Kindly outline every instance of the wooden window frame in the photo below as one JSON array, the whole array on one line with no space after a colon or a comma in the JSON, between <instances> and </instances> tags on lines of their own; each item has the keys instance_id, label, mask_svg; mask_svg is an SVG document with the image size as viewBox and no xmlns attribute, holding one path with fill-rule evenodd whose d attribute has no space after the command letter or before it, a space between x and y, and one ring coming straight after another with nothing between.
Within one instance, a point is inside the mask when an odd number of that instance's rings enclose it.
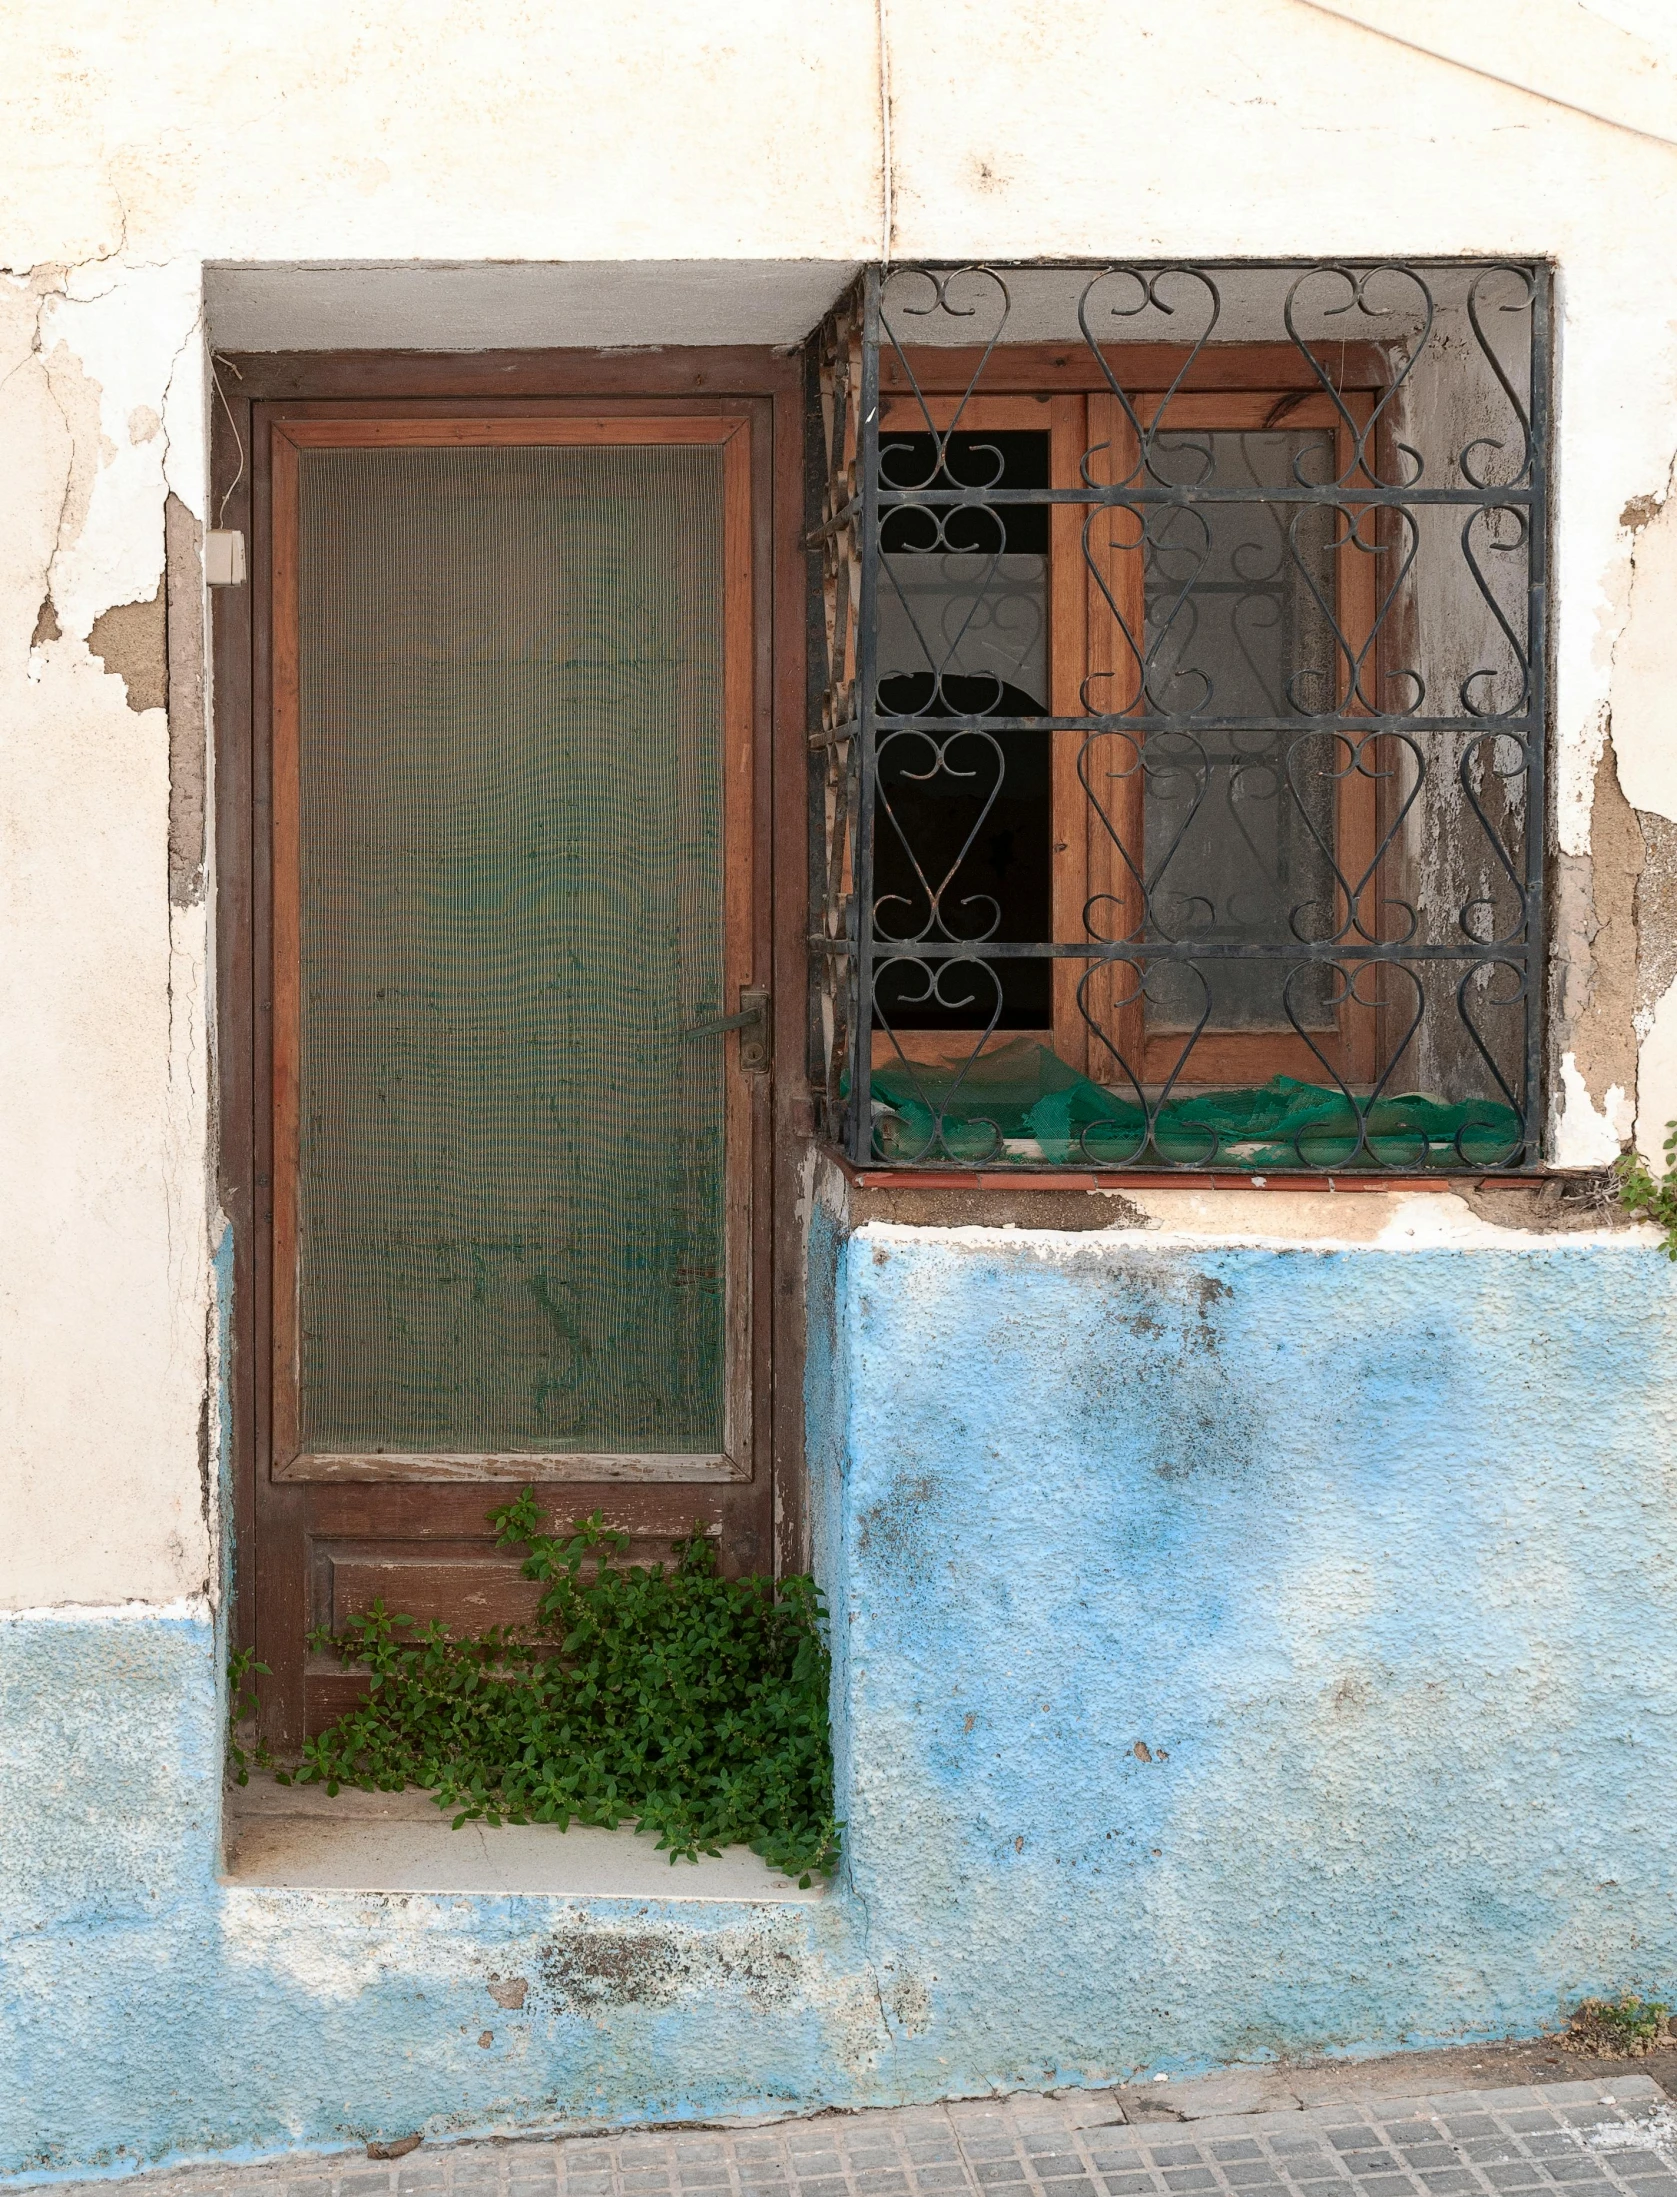
<instances>
[{"instance_id":1,"label":"wooden window frame","mask_svg":"<svg viewBox=\"0 0 1677 2197\"><path fill-rule=\"evenodd\" d=\"M1127 478L1139 461L1134 428L1088 358L1050 346L1022 345L984 355L955 349L909 352L912 389L894 357L882 353L880 434L922 431L1036 429L1050 436L1050 486L1076 488L1085 452L1113 445L1117 478ZM1141 345L1125 362L1132 402L1145 429L1163 415L1166 431L1331 428L1352 529L1367 518L1354 496L1354 433L1290 345L1231 345L1203 353L1179 388L1185 353ZM1204 1031L1182 1060L1188 1033L1149 1031L1140 998L1117 1011L1114 1036L1146 1087L1186 1091L1263 1083L1278 1073L1314 1083L1329 1069L1353 1085L1372 1080L1384 1010L1349 993L1338 1003L1332 1028L1315 1033L1322 1055L1294 1031ZM1083 524L1089 505L1051 505L1048 585L1050 714L1078 716L1086 676L1125 672L1112 658L1116 632L1102 582L1138 640L1145 633L1141 547L1104 553L1097 573L1084 561ZM1053 943L1074 945L1088 938L1084 912L1097 897L1123 901L1131 880L1077 773L1080 732L1052 733ZM1372 774L1350 770L1336 795L1336 860L1342 874L1367 891L1389 802ZM1108 1082L1116 1071L1078 1009L1077 986L1091 964L1061 956L1053 964L1051 1023L1040 1033L1068 1067ZM1366 650L1376 617L1374 559L1349 531L1335 549L1336 622L1355 652ZM977 1030L873 1030L871 1051L876 1066L898 1059L955 1067L971 1058ZM1384 365L1372 347L1348 347L1339 392L1352 422L1366 424L1384 380ZM1128 848L1142 850L1141 780L1135 776L1112 826ZM1030 1031L994 1032L990 1045ZM983 394L967 393L981 371ZM1378 689L1379 660L1367 667Z\"/></svg>"},{"instance_id":2,"label":"wooden window frame","mask_svg":"<svg viewBox=\"0 0 1677 2197\"><path fill-rule=\"evenodd\" d=\"M1315 1083L1326 1068L1351 1084L1372 1080L1377 1052L1377 1006L1356 1000L1348 988L1318 1054L1306 1039L1291 1031L1238 1032L1207 1027L1182 1059L1191 1033L1150 1031L1140 997L1119 1011L1116 1032L1119 1053L1139 1065L1144 1085L1190 1089L1262 1084L1277 1074ZM1261 389L1175 395L1164 414L1166 432L1262 432L1273 426L1333 431L1336 479L1352 480L1356 437L1326 394L1295 396L1277 421L1279 392ZM1354 487L1346 496L1347 527L1335 551L1335 624L1360 662L1375 626L1374 558L1356 543L1372 507L1356 505ZM1379 842L1377 780L1367 772L1349 769L1340 777L1335 802L1335 863L1360 903ZM1097 817L1087 812L1087 892L1134 917L1133 882ZM1134 636L1145 636L1144 557L1140 546L1105 553L1102 575ZM1128 477L1141 462L1135 436L1116 398L1090 397L1089 444L1113 447L1117 477ZM1126 779L1112 827L1147 865L1140 774ZM1091 574L1090 635L1113 633ZM1161 393L1147 391L1136 405L1144 427L1152 428L1160 415ZM1354 391L1342 400L1360 426L1366 423L1373 400ZM1096 1044L1089 1043L1089 1071L1100 1075ZM1334 680L1346 685L1346 665L1335 660ZM1344 923L1352 919L1343 907L1335 908ZM1123 677L1123 666L1102 666Z\"/></svg>"}]
</instances>

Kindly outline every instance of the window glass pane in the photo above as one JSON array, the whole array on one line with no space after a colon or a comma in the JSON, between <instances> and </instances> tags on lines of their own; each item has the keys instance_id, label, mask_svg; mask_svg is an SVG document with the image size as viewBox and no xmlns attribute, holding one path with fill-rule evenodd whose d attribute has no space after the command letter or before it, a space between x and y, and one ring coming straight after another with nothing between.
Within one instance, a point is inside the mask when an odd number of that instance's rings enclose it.
<instances>
[{"instance_id":1,"label":"window glass pane","mask_svg":"<svg viewBox=\"0 0 1677 2197\"><path fill-rule=\"evenodd\" d=\"M301 478L301 1293L303 1438L312 1449L496 1452L570 1450L717 1451L723 1435L722 1044L681 1037L694 1020L723 1012L720 750L722 705L721 458L713 448L506 448L305 452Z\"/></svg>"},{"instance_id":2,"label":"window glass pane","mask_svg":"<svg viewBox=\"0 0 1677 2197\"><path fill-rule=\"evenodd\" d=\"M1048 711L1048 505L893 507L883 514L877 620L880 712L922 722L879 734L880 815L875 836L875 897L879 930L893 939L1047 941L1051 926L1051 788L1049 736L1027 728L953 732L942 722L954 716L1031 717ZM876 992L892 1028L1043 1027L1049 1022L1050 964L1006 959L979 969L964 960L946 971L942 997L927 998L927 965L906 958L881 970ZM1029 489L1049 486L1049 435L1035 430L951 432L941 453L932 434L888 431L881 436L880 473L884 489Z\"/></svg>"},{"instance_id":3,"label":"window glass pane","mask_svg":"<svg viewBox=\"0 0 1677 2197\"><path fill-rule=\"evenodd\" d=\"M1155 509L1144 555L1149 713L1181 715L1182 724L1150 733L1145 757L1144 832L1153 934L1174 940L1277 944L1331 940L1342 917L1334 891L1335 789L1349 756L1342 742L1306 721L1334 707L1334 507L1253 501ZM1150 1022L1159 1029L1192 1029L1207 1009L1210 1029L1287 1030L1287 1005L1306 1029L1332 1026L1332 973L1285 960L1206 960L1185 968L1155 961L1149 971ZM1153 472L1170 485L1262 491L1332 481L1335 443L1327 430L1166 432L1152 444Z\"/></svg>"}]
</instances>

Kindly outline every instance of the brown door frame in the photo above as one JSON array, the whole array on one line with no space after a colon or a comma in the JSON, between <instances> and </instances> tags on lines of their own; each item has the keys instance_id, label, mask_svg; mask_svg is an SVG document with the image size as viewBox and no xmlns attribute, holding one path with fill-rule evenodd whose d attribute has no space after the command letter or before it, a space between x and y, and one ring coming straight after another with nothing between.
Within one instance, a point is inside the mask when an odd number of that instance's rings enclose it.
<instances>
[{"instance_id":1,"label":"brown door frame","mask_svg":"<svg viewBox=\"0 0 1677 2197\"><path fill-rule=\"evenodd\" d=\"M268 1266L274 1187L271 1107L273 986L262 944L269 931L272 809L266 698L272 677L271 440L275 420L309 410L439 413L464 402L480 415L544 405L597 415L736 416L752 437L750 538L757 581L753 647L758 717L751 767L754 776L755 968L770 972L773 1070L757 1097L758 1195L752 1226L757 1306L751 1350L757 1452L751 1481L628 1485L612 1494L623 1524L638 1535L675 1534L699 1518L721 1528L728 1567L778 1573L805 1567L802 1398L803 1271L796 1211L802 1156L810 1138L804 933L807 928L806 615L803 362L762 351L718 347L633 355L572 351L441 354L354 352L218 355L212 462L214 523L246 534L249 583L211 594L215 706L217 904L216 1103L219 1191L233 1233L231 1363L224 1370L233 1449L234 1641L258 1652L305 1607L310 1582L298 1573L305 1503L326 1507L333 1531L350 1538L373 1531L380 1504L409 1512L409 1528L443 1545L482 1531L485 1486L295 1485L270 1478L267 1454L273 1331ZM304 1732L301 1664L263 1684L264 1734L275 1746L294 1746Z\"/></svg>"}]
</instances>

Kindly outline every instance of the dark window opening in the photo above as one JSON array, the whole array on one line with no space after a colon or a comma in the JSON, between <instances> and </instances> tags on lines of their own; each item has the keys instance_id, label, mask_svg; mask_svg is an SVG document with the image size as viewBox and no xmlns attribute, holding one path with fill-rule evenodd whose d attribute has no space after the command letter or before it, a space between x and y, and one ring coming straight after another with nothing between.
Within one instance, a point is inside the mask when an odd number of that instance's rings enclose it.
<instances>
[{"instance_id":1,"label":"dark window opening","mask_svg":"<svg viewBox=\"0 0 1677 2197\"><path fill-rule=\"evenodd\" d=\"M880 822L875 845L875 893L882 934L911 945L938 919L956 938L1031 944L1051 936L1051 778L1048 736L1019 726L955 729L950 720L1035 718L1047 714L1049 507L1045 504L898 505L889 508L881 529L878 688L881 715L914 722L882 727L879 737ZM1051 971L1047 961L962 962L940 973L887 957L878 974L875 1014L881 1026L904 1030L973 1029L1046 1030L1051 1019ZM1050 479L1048 434L1004 429L946 435L889 433L881 437L879 478L887 490L973 491L1046 489Z\"/></svg>"}]
</instances>

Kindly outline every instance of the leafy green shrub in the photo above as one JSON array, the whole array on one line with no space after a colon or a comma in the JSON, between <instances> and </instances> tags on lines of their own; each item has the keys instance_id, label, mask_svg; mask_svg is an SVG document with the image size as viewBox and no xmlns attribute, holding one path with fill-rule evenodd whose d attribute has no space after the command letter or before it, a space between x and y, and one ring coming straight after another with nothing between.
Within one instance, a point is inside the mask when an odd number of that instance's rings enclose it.
<instances>
[{"instance_id":1,"label":"leafy green shrub","mask_svg":"<svg viewBox=\"0 0 1677 2197\"><path fill-rule=\"evenodd\" d=\"M1661 1248L1669 1259L1677 1262L1677 1122L1670 1122L1664 1146L1666 1165L1663 1179L1656 1179L1639 1153L1633 1150L1622 1155L1614 1167L1619 1200L1626 1209L1648 1219L1665 1232Z\"/></svg>"},{"instance_id":2,"label":"leafy green shrub","mask_svg":"<svg viewBox=\"0 0 1677 2197\"><path fill-rule=\"evenodd\" d=\"M1670 2007L1663 2001L1649 2001L1627 1992L1615 2000L1587 1999L1581 2002L1570 2019L1567 2041L1578 2049L1607 2057L1639 2057L1653 2050L1665 2034Z\"/></svg>"},{"instance_id":3,"label":"leafy green shrub","mask_svg":"<svg viewBox=\"0 0 1677 2197\"><path fill-rule=\"evenodd\" d=\"M542 1533L532 1490L490 1515L501 1545L525 1547L524 1574L545 1587L531 1632L497 1629L478 1639L450 1639L441 1626L387 1613L380 1602L338 1636L313 1639L370 1672L368 1697L307 1745L295 1780L376 1790L428 1787L459 1824L475 1820L612 1826L632 1818L677 1860L741 1841L803 1884L836 1866L837 1844L827 1703L830 1666L818 1590L810 1578L724 1580L702 1529L676 1543L674 1564L616 1569L606 1559L629 1545L594 1513L564 1537Z\"/></svg>"}]
</instances>

